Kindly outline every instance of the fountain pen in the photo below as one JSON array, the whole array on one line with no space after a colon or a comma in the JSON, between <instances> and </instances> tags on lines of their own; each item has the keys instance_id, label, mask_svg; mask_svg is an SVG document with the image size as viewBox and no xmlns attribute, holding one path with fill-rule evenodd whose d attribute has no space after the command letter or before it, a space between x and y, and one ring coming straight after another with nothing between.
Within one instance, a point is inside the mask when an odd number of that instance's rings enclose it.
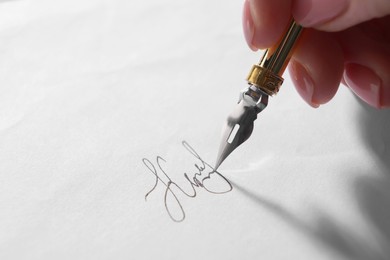
<instances>
[{"instance_id":1,"label":"fountain pen","mask_svg":"<svg viewBox=\"0 0 390 260\"><path fill-rule=\"evenodd\" d=\"M302 27L292 20L283 36L276 45L266 50L263 55L259 63L253 66L247 78L248 85L245 89L241 91L238 103L227 119L223 129L222 138L216 162L214 169L218 169L222 162L239 146L249 138L253 130L254 122L257 118L258 114L267 107L269 97L277 94L283 82L282 74L286 68L292 54L293 49L302 31Z\"/></svg>"}]
</instances>

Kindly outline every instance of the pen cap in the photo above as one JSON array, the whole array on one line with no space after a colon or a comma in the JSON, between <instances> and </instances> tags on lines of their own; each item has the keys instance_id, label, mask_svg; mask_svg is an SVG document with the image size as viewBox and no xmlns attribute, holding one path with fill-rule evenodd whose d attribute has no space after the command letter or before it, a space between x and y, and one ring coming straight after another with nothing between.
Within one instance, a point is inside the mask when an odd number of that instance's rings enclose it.
<instances>
[{"instance_id":1,"label":"pen cap","mask_svg":"<svg viewBox=\"0 0 390 260\"><path fill-rule=\"evenodd\" d=\"M269 95L275 95L279 90L283 82L283 78L281 77L287 66L291 56L293 48L299 37L302 30L302 27L292 20L286 32L276 45L266 50L263 56L260 61L260 63L253 66L246 80L251 84L257 87L264 92Z\"/></svg>"}]
</instances>

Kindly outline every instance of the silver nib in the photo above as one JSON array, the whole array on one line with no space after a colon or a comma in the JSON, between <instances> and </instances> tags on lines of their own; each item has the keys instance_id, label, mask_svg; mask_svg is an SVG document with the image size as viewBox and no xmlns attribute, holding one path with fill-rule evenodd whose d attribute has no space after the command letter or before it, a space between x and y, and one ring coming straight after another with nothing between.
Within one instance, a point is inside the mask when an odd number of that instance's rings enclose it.
<instances>
[{"instance_id":1,"label":"silver nib","mask_svg":"<svg viewBox=\"0 0 390 260\"><path fill-rule=\"evenodd\" d=\"M257 118L257 114L261 112L268 104L268 95L264 93L256 87L251 85L241 92L238 104L232 113L228 117L222 133L222 139L215 167L216 170L228 156L228 155L249 138L253 130L254 122Z\"/></svg>"}]
</instances>

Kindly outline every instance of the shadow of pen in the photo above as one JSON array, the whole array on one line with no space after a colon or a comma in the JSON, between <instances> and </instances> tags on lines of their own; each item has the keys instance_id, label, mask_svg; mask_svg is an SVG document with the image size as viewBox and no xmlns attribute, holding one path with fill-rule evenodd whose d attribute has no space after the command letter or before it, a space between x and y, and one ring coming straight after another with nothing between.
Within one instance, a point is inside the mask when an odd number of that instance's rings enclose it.
<instances>
[{"instance_id":1,"label":"shadow of pen","mask_svg":"<svg viewBox=\"0 0 390 260\"><path fill-rule=\"evenodd\" d=\"M352 231L337 223L323 213L317 216L314 224L306 222L302 220L278 204L242 187L236 183L230 180L235 190L241 193L272 213L296 230L305 235L309 238L311 242L321 245L349 259L364 260L368 259L373 260L384 260L388 259L383 253L371 247L365 243L363 239L359 238L359 235Z\"/></svg>"},{"instance_id":2,"label":"shadow of pen","mask_svg":"<svg viewBox=\"0 0 390 260\"><path fill-rule=\"evenodd\" d=\"M306 233L309 228L309 226L308 225L281 206L273 202L242 187L229 179L229 181L233 186L236 191L238 191L255 202L268 210L289 224L298 229Z\"/></svg>"}]
</instances>

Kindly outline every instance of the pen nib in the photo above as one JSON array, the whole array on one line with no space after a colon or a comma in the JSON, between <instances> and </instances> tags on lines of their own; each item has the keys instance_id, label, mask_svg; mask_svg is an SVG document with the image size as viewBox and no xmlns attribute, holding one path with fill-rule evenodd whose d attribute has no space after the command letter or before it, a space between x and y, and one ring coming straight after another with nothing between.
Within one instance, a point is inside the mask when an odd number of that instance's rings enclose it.
<instances>
[{"instance_id":1,"label":"pen nib","mask_svg":"<svg viewBox=\"0 0 390 260\"><path fill-rule=\"evenodd\" d=\"M222 163L234 150L248 139L252 133L254 125L254 122L257 118L257 114L261 112L268 104L268 95L261 92L253 86L250 87L242 92L238 104L233 111L228 117L223 129L222 135L222 139L219 150L215 167L216 170Z\"/></svg>"}]
</instances>

